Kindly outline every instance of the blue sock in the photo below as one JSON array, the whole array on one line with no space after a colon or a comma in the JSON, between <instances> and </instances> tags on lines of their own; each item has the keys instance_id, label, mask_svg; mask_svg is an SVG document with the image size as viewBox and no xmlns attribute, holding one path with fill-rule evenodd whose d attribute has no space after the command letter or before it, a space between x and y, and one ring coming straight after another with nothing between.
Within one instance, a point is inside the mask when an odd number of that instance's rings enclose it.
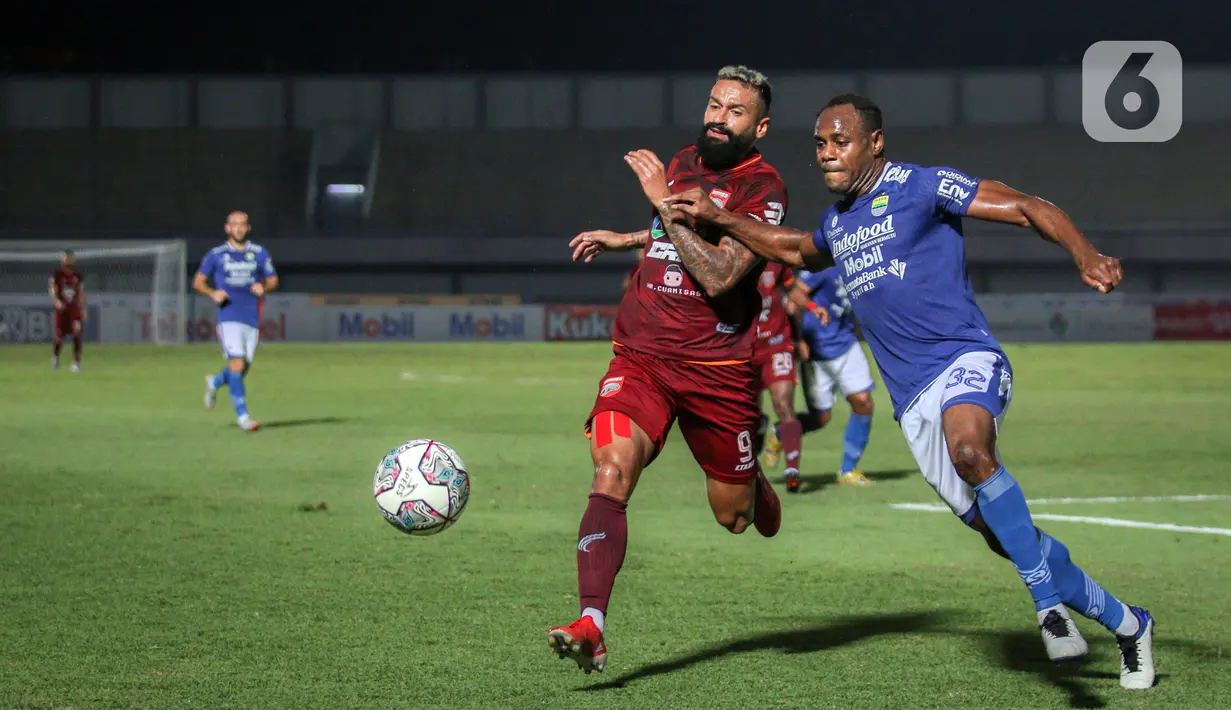
<instances>
[{"instance_id":1,"label":"blue sock","mask_svg":"<svg viewBox=\"0 0 1231 710\"><path fill-rule=\"evenodd\" d=\"M231 373L229 376L229 384L233 405L238 416L242 417L248 415L246 404L246 394L243 375L240 373Z\"/></svg>"},{"instance_id":2,"label":"blue sock","mask_svg":"<svg viewBox=\"0 0 1231 710\"><path fill-rule=\"evenodd\" d=\"M844 435L844 452L840 472L847 472L855 470L865 450L869 440L872 422L872 415L861 415L852 413L847 423Z\"/></svg>"},{"instance_id":3,"label":"blue sock","mask_svg":"<svg viewBox=\"0 0 1231 710\"><path fill-rule=\"evenodd\" d=\"M1042 553L1048 561L1059 593L1064 603L1070 608L1088 618L1095 620L1115 634L1124 620L1124 605L1115 597L1107 592L1081 569L1071 561L1069 551L1065 545L1042 530L1037 531Z\"/></svg>"},{"instance_id":4,"label":"blue sock","mask_svg":"<svg viewBox=\"0 0 1231 710\"><path fill-rule=\"evenodd\" d=\"M1038 611L1060 604L1060 597L1052 578L1052 572L1042 551L1023 492L1008 471L1002 466L988 479L974 488L979 508L984 520L1007 554L1030 591Z\"/></svg>"},{"instance_id":5,"label":"blue sock","mask_svg":"<svg viewBox=\"0 0 1231 710\"><path fill-rule=\"evenodd\" d=\"M219 388L225 385L229 384L230 374L230 368L225 366L214 378L213 385L215 389Z\"/></svg>"}]
</instances>

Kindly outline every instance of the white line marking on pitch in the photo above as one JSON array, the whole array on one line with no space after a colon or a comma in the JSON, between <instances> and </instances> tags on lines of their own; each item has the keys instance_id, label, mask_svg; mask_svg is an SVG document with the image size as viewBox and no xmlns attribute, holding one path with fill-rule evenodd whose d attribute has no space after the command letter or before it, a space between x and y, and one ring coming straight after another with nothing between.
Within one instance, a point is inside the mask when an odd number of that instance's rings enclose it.
<instances>
[{"instance_id":1,"label":"white line marking on pitch","mask_svg":"<svg viewBox=\"0 0 1231 710\"><path fill-rule=\"evenodd\" d=\"M1027 502L1032 505L1041 504L1070 504L1093 503L1124 503L1185 502L1220 501L1231 501L1231 495L1181 495L1177 496L1116 497L1068 498L1035 499Z\"/></svg>"},{"instance_id":2,"label":"white line marking on pitch","mask_svg":"<svg viewBox=\"0 0 1231 710\"><path fill-rule=\"evenodd\" d=\"M1206 527L1184 526L1165 523L1157 523L1110 518L1033 513L1032 518L1040 520L1074 522L1119 527L1146 529L1231 536L1231 529ZM910 510L932 512L951 512L947 506L935 504L902 503L904 504L890 504L891 508L902 510Z\"/></svg>"}]
</instances>

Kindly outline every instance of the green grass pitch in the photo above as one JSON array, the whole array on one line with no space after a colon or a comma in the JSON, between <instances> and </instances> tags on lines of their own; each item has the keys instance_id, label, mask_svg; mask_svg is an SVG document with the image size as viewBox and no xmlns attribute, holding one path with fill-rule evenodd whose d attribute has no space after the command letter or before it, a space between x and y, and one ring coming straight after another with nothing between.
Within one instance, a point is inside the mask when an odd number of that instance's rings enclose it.
<instances>
[{"instance_id":1,"label":"green grass pitch","mask_svg":"<svg viewBox=\"0 0 1231 710\"><path fill-rule=\"evenodd\" d=\"M701 476L677 434L642 480L629 511L630 549L609 611L607 672L586 676L548 651L544 632L576 617L575 540L592 473L581 428L611 351L603 344L451 345L272 345L261 348L249 380L249 404L266 427L253 435L238 430L225 393L213 412L201 407L201 375L222 365L216 348L88 347L82 374L50 371L46 347L0 347L0 709L90 708L858 708L1231 708L1231 538L1220 534L1108 526L1070 520L1041 521L1109 591L1156 614L1159 686L1139 694L1119 689L1117 651L1109 633L1081 619L1092 654L1080 667L1053 668L1045 659L1030 600L1013 570L948 513L890 508L890 503L937 501L913 465L883 389L864 469L879 480L867 490L828 485L840 456L843 411L827 430L805 437L806 493L784 498L784 529L776 539L730 535L711 520ZM1000 450L1030 499L1231 495L1230 347L1216 345L1011 346L1016 388ZM436 437L460 450L473 477L469 508L454 529L432 539L404 537L381 519L371 499L372 472L387 449L415 437ZM1035 513L1231 529L1231 499L1201 501L1069 502L1036 505Z\"/></svg>"}]
</instances>

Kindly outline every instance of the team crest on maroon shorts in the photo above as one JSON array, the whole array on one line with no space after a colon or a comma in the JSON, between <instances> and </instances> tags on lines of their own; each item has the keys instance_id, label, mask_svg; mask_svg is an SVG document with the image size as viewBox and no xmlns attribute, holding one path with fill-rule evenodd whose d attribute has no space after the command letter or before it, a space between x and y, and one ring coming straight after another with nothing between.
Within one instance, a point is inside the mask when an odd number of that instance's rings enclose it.
<instances>
[{"instance_id":1,"label":"team crest on maroon shorts","mask_svg":"<svg viewBox=\"0 0 1231 710\"><path fill-rule=\"evenodd\" d=\"M624 377L620 376L621 377L614 377L604 380L600 389L600 397L609 397L620 391Z\"/></svg>"}]
</instances>

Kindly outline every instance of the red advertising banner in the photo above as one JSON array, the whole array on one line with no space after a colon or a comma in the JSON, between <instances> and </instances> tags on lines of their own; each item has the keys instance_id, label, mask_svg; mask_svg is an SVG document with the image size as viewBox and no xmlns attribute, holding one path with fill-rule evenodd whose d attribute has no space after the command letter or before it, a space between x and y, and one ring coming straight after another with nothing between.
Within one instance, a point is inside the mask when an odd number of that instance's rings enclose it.
<instances>
[{"instance_id":1,"label":"red advertising banner","mask_svg":"<svg viewBox=\"0 0 1231 710\"><path fill-rule=\"evenodd\" d=\"M544 320L545 341L584 340L610 340L612 333L612 328L617 310L616 306L549 305L545 307Z\"/></svg>"},{"instance_id":2,"label":"red advertising banner","mask_svg":"<svg viewBox=\"0 0 1231 710\"><path fill-rule=\"evenodd\" d=\"M1168 304L1159 304L1155 306L1155 340L1231 340L1231 302L1221 302L1204 301L1199 302Z\"/></svg>"}]
</instances>

